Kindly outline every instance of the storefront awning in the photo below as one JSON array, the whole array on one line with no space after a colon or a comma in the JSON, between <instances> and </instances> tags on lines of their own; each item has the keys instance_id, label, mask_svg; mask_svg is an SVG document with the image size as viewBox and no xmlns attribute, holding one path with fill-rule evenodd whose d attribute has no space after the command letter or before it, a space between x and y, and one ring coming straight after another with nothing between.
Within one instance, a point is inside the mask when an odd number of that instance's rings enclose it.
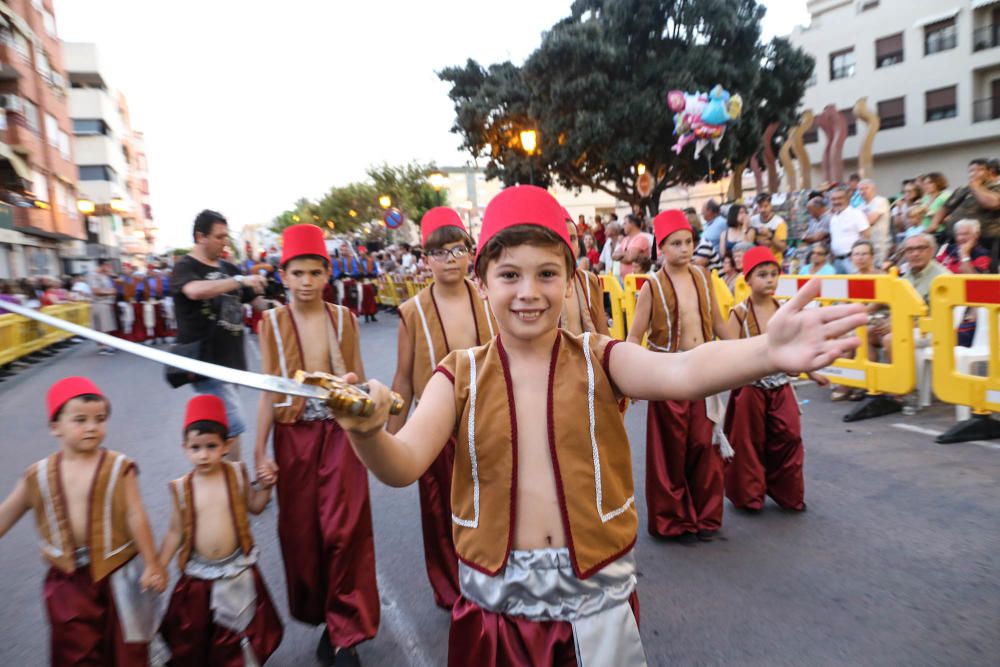
<instances>
[{"instance_id":1,"label":"storefront awning","mask_svg":"<svg viewBox=\"0 0 1000 667\"><path fill-rule=\"evenodd\" d=\"M932 15L921 19L914 23L914 27L919 28L941 22L953 18L959 13L960 9L958 6L947 11Z\"/></svg>"},{"instance_id":2,"label":"storefront awning","mask_svg":"<svg viewBox=\"0 0 1000 667\"><path fill-rule=\"evenodd\" d=\"M32 171L26 162L19 156L15 152L10 146L5 143L0 143L0 159L4 159L10 162L11 166L16 174L21 178L28 181L32 181Z\"/></svg>"}]
</instances>

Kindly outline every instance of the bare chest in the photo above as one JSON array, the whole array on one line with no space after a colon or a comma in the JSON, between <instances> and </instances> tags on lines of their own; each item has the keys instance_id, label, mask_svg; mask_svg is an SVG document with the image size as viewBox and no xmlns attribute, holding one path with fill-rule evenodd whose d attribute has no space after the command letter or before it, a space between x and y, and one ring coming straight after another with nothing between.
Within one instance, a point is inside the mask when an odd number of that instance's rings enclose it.
<instances>
[{"instance_id":1,"label":"bare chest","mask_svg":"<svg viewBox=\"0 0 1000 667\"><path fill-rule=\"evenodd\" d=\"M514 400L517 424L517 485L515 497L519 510L516 515L514 548L529 549L565 546L565 540L561 518L554 468L548 438L548 364L525 364L521 367L511 364L511 374L514 379Z\"/></svg>"},{"instance_id":2,"label":"bare chest","mask_svg":"<svg viewBox=\"0 0 1000 667\"><path fill-rule=\"evenodd\" d=\"M690 349L705 342L702 325L702 317L701 300L703 296L699 294L690 277L686 276L674 281L674 285L679 323L680 349L685 350Z\"/></svg>"},{"instance_id":3,"label":"bare chest","mask_svg":"<svg viewBox=\"0 0 1000 667\"><path fill-rule=\"evenodd\" d=\"M60 466L60 479L66 512L75 545L82 546L87 545L88 539L90 496L97 467L97 462L90 462L78 463L63 461Z\"/></svg>"},{"instance_id":4,"label":"bare chest","mask_svg":"<svg viewBox=\"0 0 1000 667\"><path fill-rule=\"evenodd\" d=\"M220 475L215 478L193 480L193 502L195 514L194 549L203 556L210 559L220 559L232 553L237 545L236 532L232 515L229 495L224 476Z\"/></svg>"},{"instance_id":5,"label":"bare chest","mask_svg":"<svg viewBox=\"0 0 1000 667\"><path fill-rule=\"evenodd\" d=\"M297 322L299 341L301 345L304 370L311 372L334 372L330 365L330 324L326 312L322 314L299 318Z\"/></svg>"},{"instance_id":6,"label":"bare chest","mask_svg":"<svg viewBox=\"0 0 1000 667\"><path fill-rule=\"evenodd\" d=\"M477 345L477 332L476 321L473 315L470 302L466 295L450 299L437 298L437 308L450 350L471 348Z\"/></svg>"}]
</instances>

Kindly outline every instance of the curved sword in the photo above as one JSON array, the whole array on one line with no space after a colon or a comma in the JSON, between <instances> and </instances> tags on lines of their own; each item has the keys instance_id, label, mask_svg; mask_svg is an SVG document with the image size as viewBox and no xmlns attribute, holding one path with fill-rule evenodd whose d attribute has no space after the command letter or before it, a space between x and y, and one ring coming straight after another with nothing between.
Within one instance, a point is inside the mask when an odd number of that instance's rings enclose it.
<instances>
[{"instance_id":1,"label":"curved sword","mask_svg":"<svg viewBox=\"0 0 1000 667\"><path fill-rule=\"evenodd\" d=\"M364 384L359 387L341 382L332 376L337 381L320 384L310 384L276 376L234 369L186 357L118 338L17 304L0 301L0 308L16 314L158 363L178 368L199 375L268 392L324 400L338 411L366 415L374 408L364 389ZM402 408L402 401L394 394L392 412Z\"/></svg>"}]
</instances>

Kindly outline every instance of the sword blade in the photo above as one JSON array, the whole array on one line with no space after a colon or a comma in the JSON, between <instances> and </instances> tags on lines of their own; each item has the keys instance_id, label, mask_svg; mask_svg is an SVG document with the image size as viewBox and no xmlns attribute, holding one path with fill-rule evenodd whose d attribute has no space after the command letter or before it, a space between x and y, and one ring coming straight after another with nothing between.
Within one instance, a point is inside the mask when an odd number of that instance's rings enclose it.
<instances>
[{"instance_id":1,"label":"sword blade","mask_svg":"<svg viewBox=\"0 0 1000 667\"><path fill-rule=\"evenodd\" d=\"M158 363L222 381L273 393L313 398L325 399L329 397L329 391L320 386L301 384L286 378L234 369L182 356L122 339L12 303L0 301L0 308L45 324Z\"/></svg>"}]
</instances>

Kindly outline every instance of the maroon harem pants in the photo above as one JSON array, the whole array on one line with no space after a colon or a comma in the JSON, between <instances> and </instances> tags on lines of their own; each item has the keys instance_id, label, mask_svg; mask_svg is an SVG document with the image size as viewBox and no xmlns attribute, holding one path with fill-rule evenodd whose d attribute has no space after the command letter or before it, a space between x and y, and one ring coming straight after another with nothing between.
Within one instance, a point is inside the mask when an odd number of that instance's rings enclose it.
<instances>
[{"instance_id":1,"label":"maroon harem pants","mask_svg":"<svg viewBox=\"0 0 1000 667\"><path fill-rule=\"evenodd\" d=\"M256 607L253 619L242 634L231 629L214 623L211 606L213 581L182 575L174 588L160 631L171 652L170 665L177 667L244 667L242 644L243 635L249 640L256 659L262 664L274 653L283 638L283 626L258 569L255 565L252 570L256 586Z\"/></svg>"},{"instance_id":2,"label":"maroon harem pants","mask_svg":"<svg viewBox=\"0 0 1000 667\"><path fill-rule=\"evenodd\" d=\"M672 537L704 530L715 531L721 527L724 501L724 485L722 459L712 441L712 422L706 417L705 400L690 401L649 401L647 416L646 496L648 516L648 531L653 536Z\"/></svg>"},{"instance_id":3,"label":"maroon harem pants","mask_svg":"<svg viewBox=\"0 0 1000 667\"><path fill-rule=\"evenodd\" d=\"M453 607L448 645L448 667L466 667L474 665L488 667L575 667L577 663L572 623L564 621L533 621L525 618L488 611L461 596ZM640 615L637 593L633 591L629 601L638 624Z\"/></svg>"},{"instance_id":4,"label":"maroon harem pants","mask_svg":"<svg viewBox=\"0 0 1000 667\"><path fill-rule=\"evenodd\" d=\"M367 471L355 455L343 430L333 419L274 425L274 457L279 468L277 490L279 508L278 531L283 556L290 613L296 620L315 625L325 624L334 647L349 647L375 636L380 620L380 606L376 578L374 544Z\"/></svg>"},{"instance_id":5,"label":"maroon harem pants","mask_svg":"<svg viewBox=\"0 0 1000 667\"><path fill-rule=\"evenodd\" d=\"M803 469L804 453L797 400L791 385L787 384L775 389L763 389L750 385L734 390L730 397L725 424L726 434L735 452L733 459L727 463L725 473L726 495L737 508L759 509L763 506L765 494L770 496L781 506L787 509L800 510L805 507Z\"/></svg>"},{"instance_id":6,"label":"maroon harem pants","mask_svg":"<svg viewBox=\"0 0 1000 667\"><path fill-rule=\"evenodd\" d=\"M108 577L95 584L91 577L89 567L82 567L69 574L53 567L49 570L44 582L43 592L51 630L50 638L51 666L56 667L147 667L149 658L148 643L125 643Z\"/></svg>"},{"instance_id":7,"label":"maroon harem pants","mask_svg":"<svg viewBox=\"0 0 1000 667\"><path fill-rule=\"evenodd\" d=\"M428 470L420 478L418 482L426 569L436 603L439 607L451 609L460 594L458 579L458 562L453 539L453 528L451 504L451 483L455 451L455 441L452 437Z\"/></svg>"}]
</instances>

